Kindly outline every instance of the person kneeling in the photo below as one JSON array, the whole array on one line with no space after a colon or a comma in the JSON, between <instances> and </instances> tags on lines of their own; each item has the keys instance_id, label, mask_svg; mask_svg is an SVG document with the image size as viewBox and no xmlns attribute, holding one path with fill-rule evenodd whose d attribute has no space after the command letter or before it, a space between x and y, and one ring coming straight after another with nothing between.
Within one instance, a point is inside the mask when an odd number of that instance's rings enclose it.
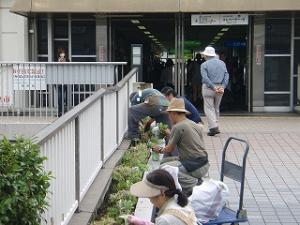
<instances>
[{"instance_id":1,"label":"person kneeling","mask_svg":"<svg viewBox=\"0 0 300 225\"><path fill-rule=\"evenodd\" d=\"M153 150L154 151L162 153L170 153L177 148L178 152L178 157L170 157L163 160L161 166L167 165L174 166L179 168L178 178L181 185L185 194L191 195L193 187L197 185L200 179L207 174L209 168L208 155L205 149L202 130L202 127L194 122L186 118L186 116L189 112L185 108L183 99L172 98L169 106L166 111L168 112L170 120L173 124L168 145L164 148L154 147Z\"/></svg>"}]
</instances>

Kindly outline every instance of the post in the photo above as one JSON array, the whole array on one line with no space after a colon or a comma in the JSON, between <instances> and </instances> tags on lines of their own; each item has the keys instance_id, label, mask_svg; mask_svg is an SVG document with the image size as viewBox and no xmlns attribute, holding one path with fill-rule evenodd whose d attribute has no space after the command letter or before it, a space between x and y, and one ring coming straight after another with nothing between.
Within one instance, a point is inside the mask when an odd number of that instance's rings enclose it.
<instances>
[{"instance_id":1,"label":"post","mask_svg":"<svg viewBox=\"0 0 300 225\"><path fill-rule=\"evenodd\" d=\"M120 140L119 139L119 97L118 95L119 91L116 91L116 144L118 145Z\"/></svg>"},{"instance_id":2,"label":"post","mask_svg":"<svg viewBox=\"0 0 300 225\"><path fill-rule=\"evenodd\" d=\"M75 120L75 195L76 199L78 202L78 207L76 210L77 213L81 212L80 211L79 207L80 199L80 131L79 126L80 126L78 117L76 117Z\"/></svg>"},{"instance_id":3,"label":"post","mask_svg":"<svg viewBox=\"0 0 300 225\"><path fill-rule=\"evenodd\" d=\"M100 123L101 131L101 138L100 136L101 140L101 161L104 162L104 98L102 95L101 100L101 105L100 103L101 107L100 111L101 113L101 125Z\"/></svg>"}]
</instances>

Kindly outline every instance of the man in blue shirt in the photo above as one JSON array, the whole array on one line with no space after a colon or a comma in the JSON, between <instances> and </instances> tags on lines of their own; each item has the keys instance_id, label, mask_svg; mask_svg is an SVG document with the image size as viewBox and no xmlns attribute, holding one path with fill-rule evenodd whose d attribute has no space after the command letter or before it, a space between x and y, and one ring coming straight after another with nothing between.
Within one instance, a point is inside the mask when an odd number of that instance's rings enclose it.
<instances>
[{"instance_id":1,"label":"man in blue shirt","mask_svg":"<svg viewBox=\"0 0 300 225\"><path fill-rule=\"evenodd\" d=\"M206 61L201 66L202 84L203 82L202 88L202 92L204 104L204 111L208 120L208 127L209 129L208 136L213 136L220 133L218 122L220 114L219 109L223 94L226 87L228 83L229 75L225 63L216 57L215 49L212 47L206 47L204 52L200 53L205 56L204 57Z\"/></svg>"},{"instance_id":2,"label":"man in blue shirt","mask_svg":"<svg viewBox=\"0 0 300 225\"><path fill-rule=\"evenodd\" d=\"M191 120L195 122L196 123L202 123L202 121L200 117L200 115L198 111L194 105L187 99L184 96L183 98L185 105L185 109L191 113L189 114L187 114L186 117ZM176 91L170 87L164 87L161 91L170 102L174 97L178 98Z\"/></svg>"}]
</instances>

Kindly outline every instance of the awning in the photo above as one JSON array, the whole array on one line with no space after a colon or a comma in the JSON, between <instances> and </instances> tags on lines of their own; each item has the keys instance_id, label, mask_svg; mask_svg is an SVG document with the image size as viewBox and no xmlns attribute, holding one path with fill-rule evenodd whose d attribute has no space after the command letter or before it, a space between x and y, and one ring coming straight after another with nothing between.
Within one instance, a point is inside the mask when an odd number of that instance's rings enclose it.
<instances>
[{"instance_id":1,"label":"awning","mask_svg":"<svg viewBox=\"0 0 300 225\"><path fill-rule=\"evenodd\" d=\"M175 12L225 12L266 11L291 11L300 10L300 0L16 0L15 3L11 9L12 12L23 14L36 13L112 13L137 13L144 12L142 13Z\"/></svg>"},{"instance_id":2,"label":"awning","mask_svg":"<svg viewBox=\"0 0 300 225\"><path fill-rule=\"evenodd\" d=\"M12 12L24 14L27 13L67 13L124 13L147 12L179 12L179 0L80 0L17 0L11 9Z\"/></svg>"}]
</instances>

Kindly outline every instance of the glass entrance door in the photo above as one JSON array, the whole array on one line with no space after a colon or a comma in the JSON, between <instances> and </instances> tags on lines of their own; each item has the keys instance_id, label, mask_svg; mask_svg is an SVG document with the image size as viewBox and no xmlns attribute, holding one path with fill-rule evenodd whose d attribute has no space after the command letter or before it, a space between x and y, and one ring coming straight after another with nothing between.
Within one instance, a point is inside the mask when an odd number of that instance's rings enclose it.
<instances>
[{"instance_id":1,"label":"glass entrance door","mask_svg":"<svg viewBox=\"0 0 300 225\"><path fill-rule=\"evenodd\" d=\"M265 86L264 97L265 111L290 111L291 109L290 104L291 106L291 49L292 51L291 44L291 19L287 18L267 18L265 22Z\"/></svg>"}]
</instances>

